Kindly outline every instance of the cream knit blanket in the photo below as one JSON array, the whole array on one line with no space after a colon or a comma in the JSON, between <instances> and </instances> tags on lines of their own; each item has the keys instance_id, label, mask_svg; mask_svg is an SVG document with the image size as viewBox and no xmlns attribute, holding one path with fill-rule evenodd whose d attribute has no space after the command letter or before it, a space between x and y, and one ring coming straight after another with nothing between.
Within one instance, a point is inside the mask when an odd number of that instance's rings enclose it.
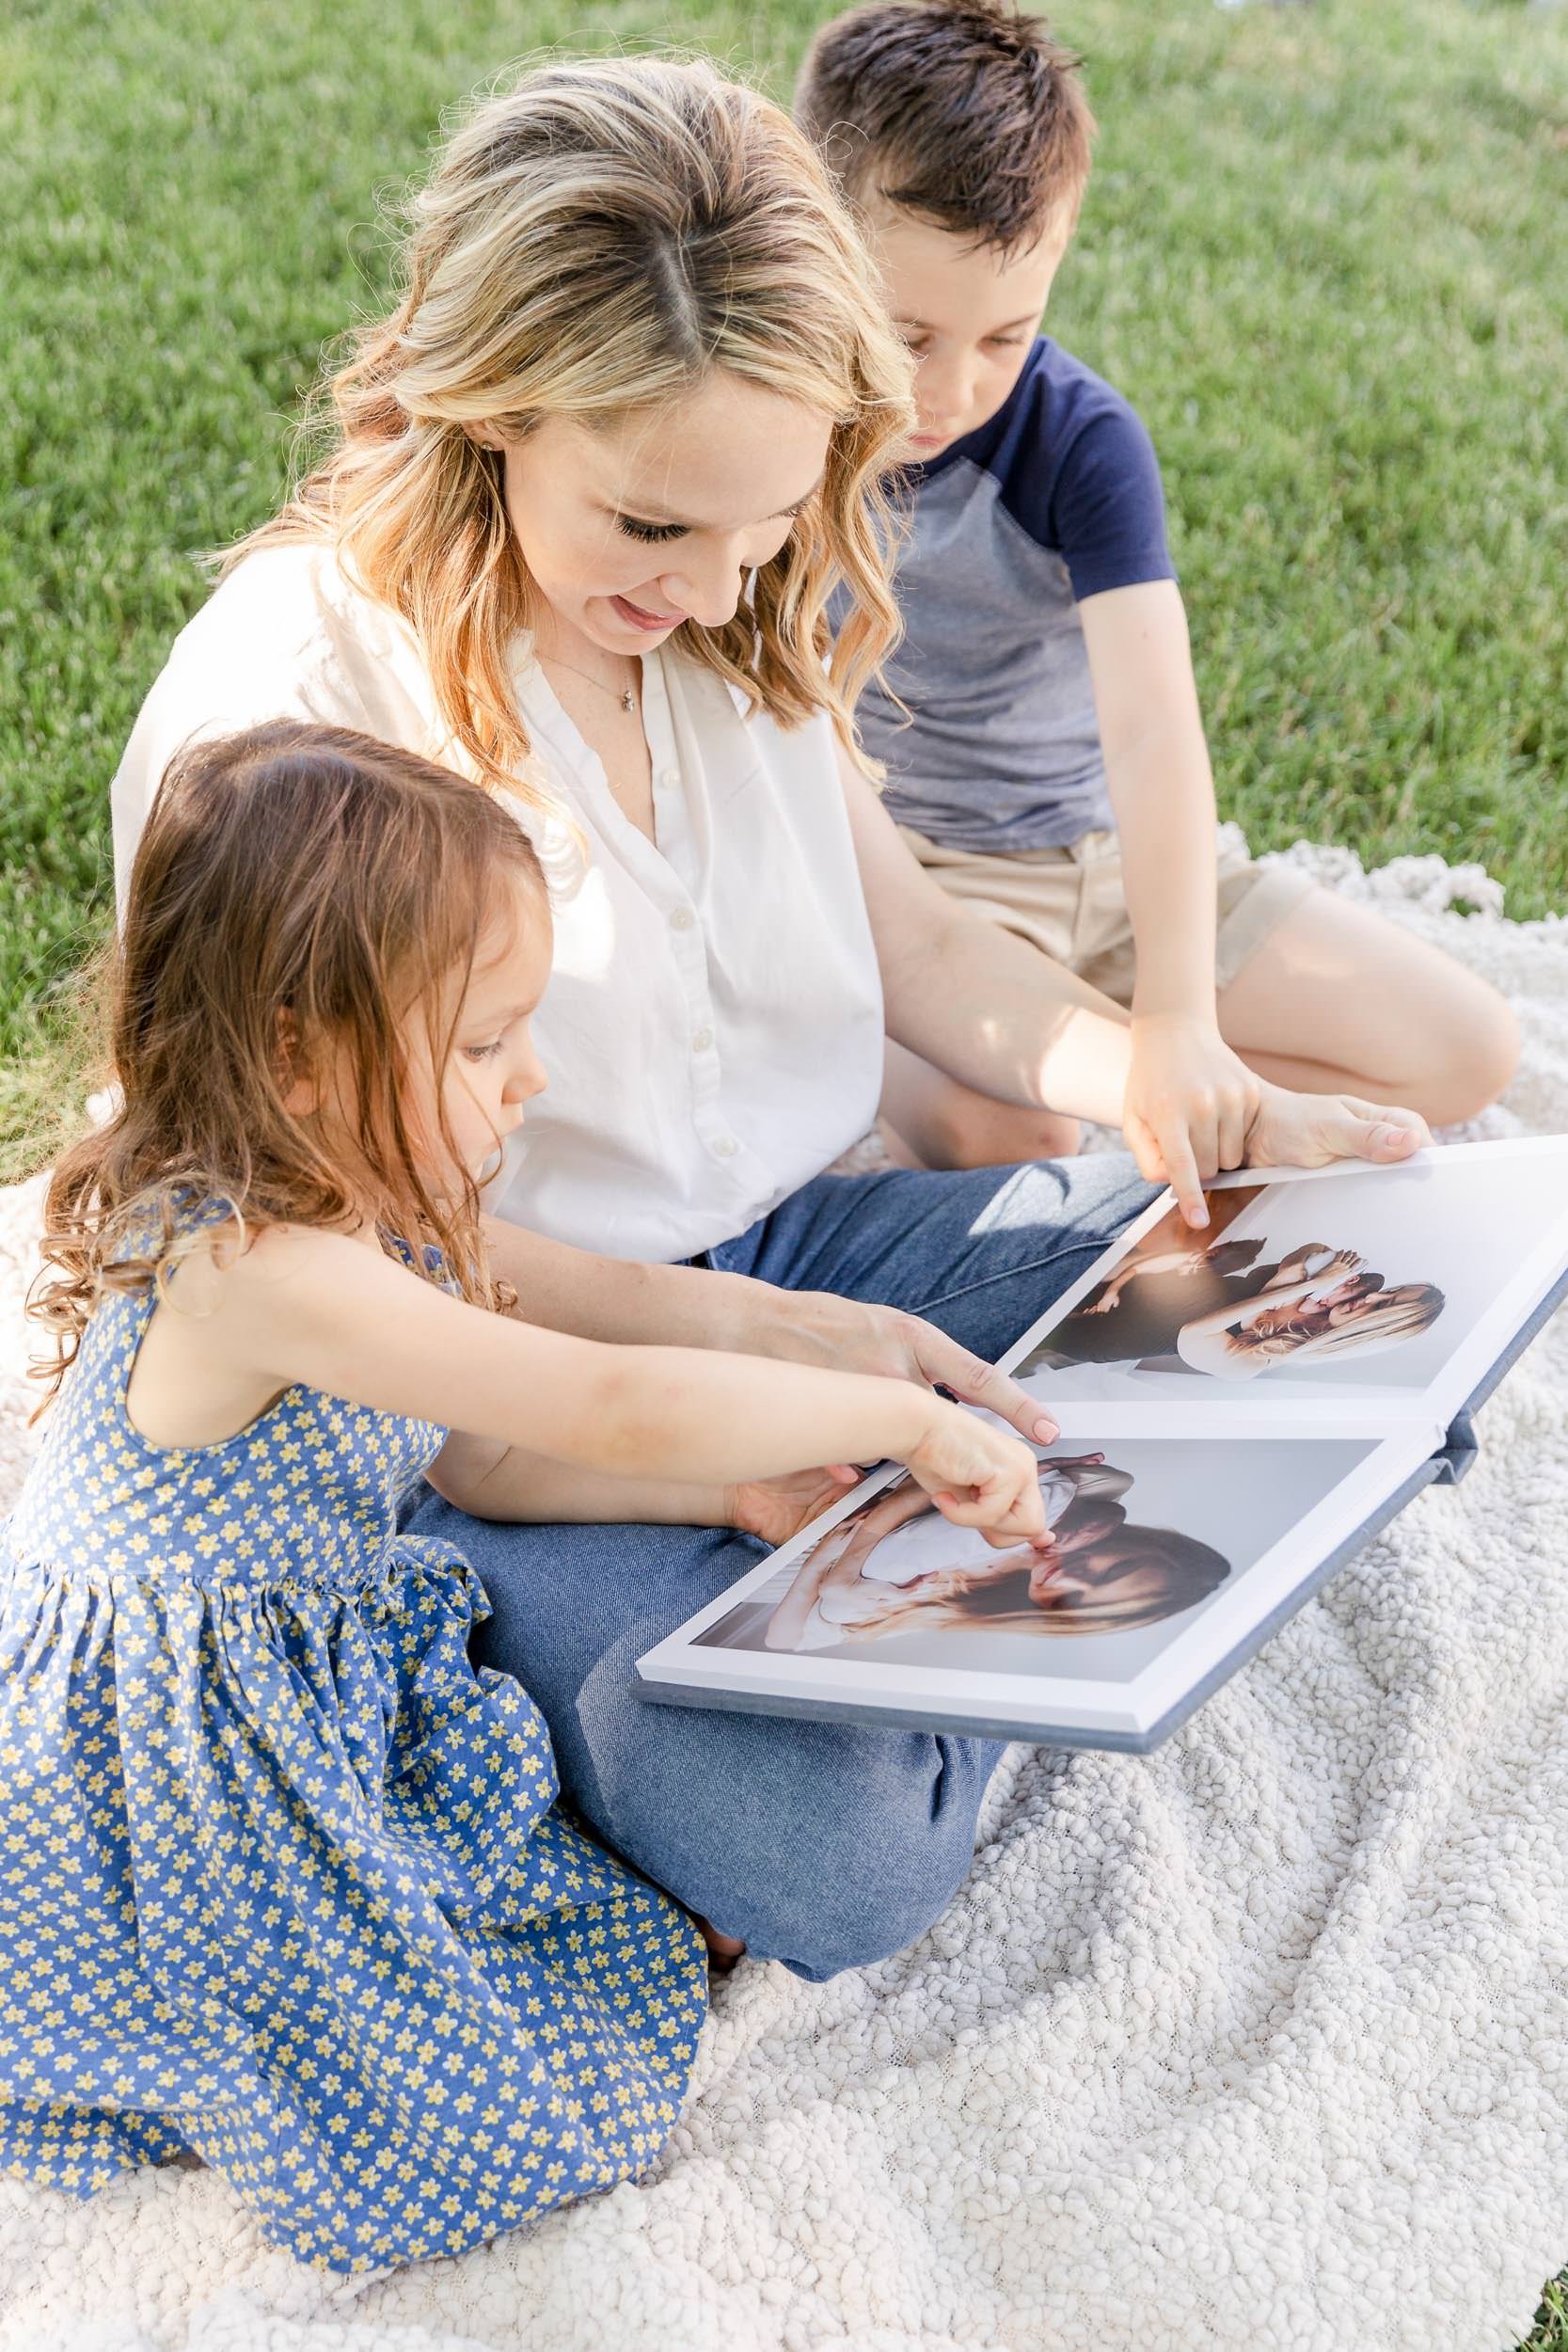
<instances>
[{"instance_id":1,"label":"cream knit blanket","mask_svg":"<svg viewBox=\"0 0 1568 2352\"><path fill-rule=\"evenodd\" d=\"M1481 1461L1463 1489L1426 1494L1152 1759L1014 1751L993 1787L970 1882L922 1944L883 1966L811 1989L774 1966L745 1966L718 1989L693 2101L655 2174L459 2261L336 2290L270 2250L212 2174L149 2170L87 2206L8 2185L0 2203L0 2347L14 2352L1503 2352L1528 2331L1542 2282L1568 2254L1568 1332L1561 1320L1530 1351L1481 1417ZM1568 1128L1568 922L1509 925L1484 875L1412 858L1366 878L1347 853L1299 848L1291 857L1451 948L1507 990L1524 1017L1527 1058L1508 1103L1478 1133ZM17 1365L15 1311L34 1198L3 1200L6 1302L0 1379ZM1 1478L19 1459L15 1378L6 1390Z\"/></svg>"}]
</instances>

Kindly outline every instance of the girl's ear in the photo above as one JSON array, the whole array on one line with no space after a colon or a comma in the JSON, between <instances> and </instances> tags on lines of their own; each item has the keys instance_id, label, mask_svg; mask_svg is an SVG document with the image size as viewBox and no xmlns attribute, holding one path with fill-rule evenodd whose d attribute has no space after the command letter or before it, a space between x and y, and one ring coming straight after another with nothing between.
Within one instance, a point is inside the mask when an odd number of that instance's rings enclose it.
<instances>
[{"instance_id":1,"label":"girl's ear","mask_svg":"<svg viewBox=\"0 0 1568 2352\"><path fill-rule=\"evenodd\" d=\"M292 1009L283 1006L277 1014L276 1049L283 1109L291 1117L307 1118L320 1109L322 1098L321 1086L302 1052L297 1023Z\"/></svg>"},{"instance_id":2,"label":"girl's ear","mask_svg":"<svg viewBox=\"0 0 1568 2352\"><path fill-rule=\"evenodd\" d=\"M461 428L465 436L480 448L498 454L505 448L504 437L497 425L487 421L465 423Z\"/></svg>"}]
</instances>

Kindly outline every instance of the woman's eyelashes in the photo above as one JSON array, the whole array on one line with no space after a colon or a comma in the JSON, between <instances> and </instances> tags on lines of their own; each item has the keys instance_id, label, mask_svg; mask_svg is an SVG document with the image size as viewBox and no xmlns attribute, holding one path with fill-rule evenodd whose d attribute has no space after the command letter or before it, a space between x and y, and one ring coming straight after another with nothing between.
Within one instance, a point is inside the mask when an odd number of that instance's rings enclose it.
<instances>
[{"instance_id":1,"label":"woman's eyelashes","mask_svg":"<svg viewBox=\"0 0 1568 2352\"><path fill-rule=\"evenodd\" d=\"M645 544L661 544L689 534L689 527L675 524L658 524L641 520L624 515L617 515L616 526L625 535ZM805 501L782 513L772 520L791 525L803 512Z\"/></svg>"}]
</instances>

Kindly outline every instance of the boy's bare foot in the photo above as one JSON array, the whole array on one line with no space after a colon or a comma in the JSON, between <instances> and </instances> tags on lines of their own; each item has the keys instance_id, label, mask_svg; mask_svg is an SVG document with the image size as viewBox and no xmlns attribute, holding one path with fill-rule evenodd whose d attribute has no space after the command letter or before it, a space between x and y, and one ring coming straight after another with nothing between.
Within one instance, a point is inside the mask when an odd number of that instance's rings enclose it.
<instances>
[{"instance_id":1,"label":"boy's bare foot","mask_svg":"<svg viewBox=\"0 0 1568 2352\"><path fill-rule=\"evenodd\" d=\"M724 1935L699 1915L693 1915L707 1949L710 1973L722 1975L732 1972L739 1959L745 1955L747 1947L743 1940Z\"/></svg>"}]
</instances>

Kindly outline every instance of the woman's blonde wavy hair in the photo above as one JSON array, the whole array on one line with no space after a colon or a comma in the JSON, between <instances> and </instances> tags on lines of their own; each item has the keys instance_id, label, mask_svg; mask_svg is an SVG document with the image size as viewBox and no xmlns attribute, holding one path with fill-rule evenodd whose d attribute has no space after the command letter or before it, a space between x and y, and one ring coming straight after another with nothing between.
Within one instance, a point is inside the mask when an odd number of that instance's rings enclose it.
<instances>
[{"instance_id":1,"label":"woman's blonde wavy hair","mask_svg":"<svg viewBox=\"0 0 1568 2352\"><path fill-rule=\"evenodd\" d=\"M523 772L530 743L509 683L508 642L531 621L531 586L505 514L501 455L480 448L464 428L491 421L515 439L553 417L589 427L679 397L720 368L835 419L824 482L731 621L718 629L684 625L674 643L785 726L826 708L853 754L853 702L898 632L890 582L892 522L880 482L911 417L911 359L887 317L874 268L810 144L778 107L704 63L638 57L544 64L475 106L451 135L410 208L396 309L356 335L348 359L317 391L317 414L329 410L332 443L278 515L229 552L230 567L254 548L325 537L366 592L402 614L418 636L451 737L483 779L540 803ZM830 652L825 606L841 582L852 607Z\"/></svg>"},{"instance_id":2,"label":"woman's blonde wavy hair","mask_svg":"<svg viewBox=\"0 0 1568 2352\"><path fill-rule=\"evenodd\" d=\"M1303 1360L1354 1353L1366 1354L1387 1349L1429 1329L1445 1309L1446 1295L1435 1284L1414 1282L1365 1293L1360 1303L1366 1311L1359 1319L1324 1328L1306 1317L1288 1312L1282 1323L1271 1324L1262 1317L1230 1336L1233 1352Z\"/></svg>"}]
</instances>

